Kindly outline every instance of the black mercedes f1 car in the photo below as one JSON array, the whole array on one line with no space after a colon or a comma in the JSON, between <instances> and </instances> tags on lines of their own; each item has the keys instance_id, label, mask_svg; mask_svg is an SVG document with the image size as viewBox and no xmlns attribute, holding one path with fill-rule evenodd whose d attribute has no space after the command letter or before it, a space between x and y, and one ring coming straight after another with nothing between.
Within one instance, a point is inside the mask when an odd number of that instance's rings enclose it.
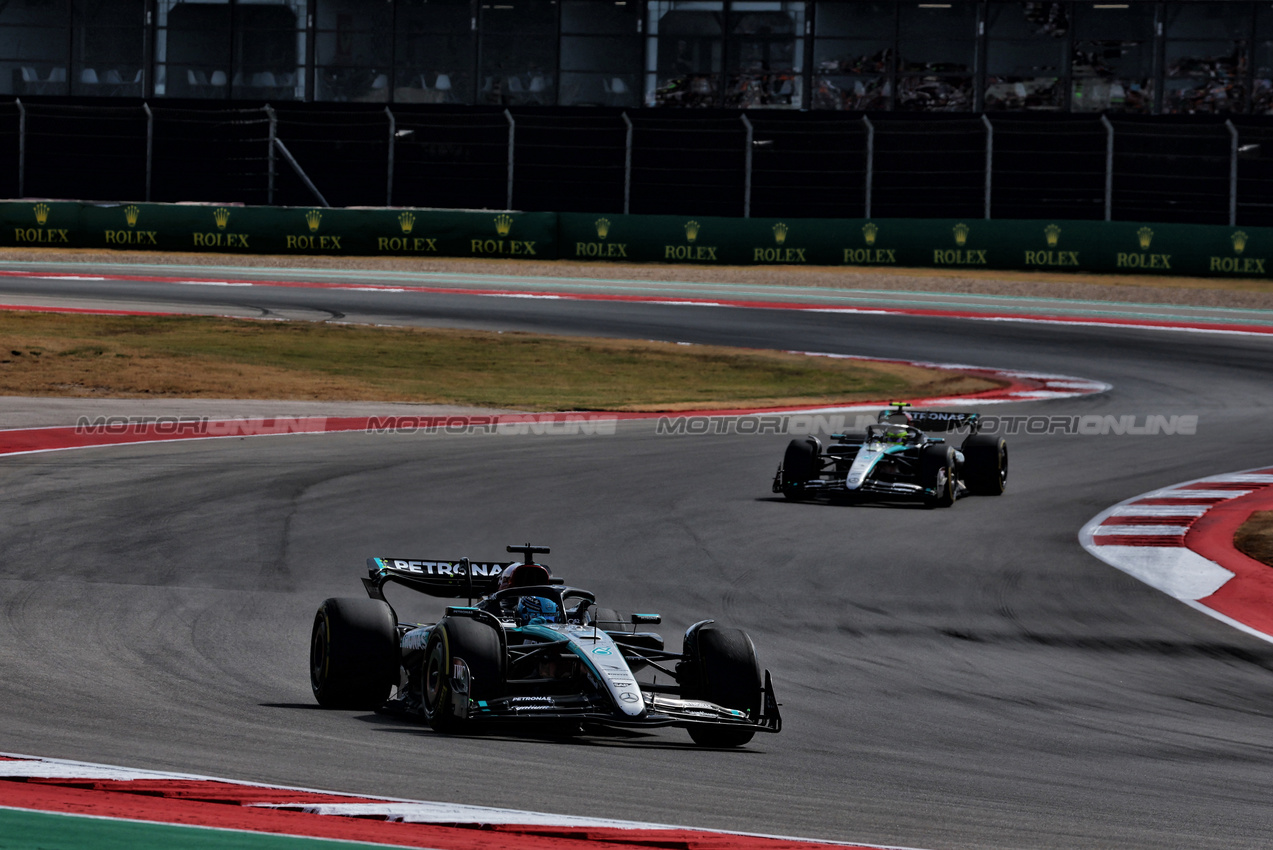
<instances>
[{"instance_id":1,"label":"black mercedes f1 car","mask_svg":"<svg viewBox=\"0 0 1273 850\"><path fill-rule=\"evenodd\" d=\"M1002 495L1006 486L1008 467L1007 445L1003 438L979 433L979 414L971 413L908 410L905 403L892 403L862 435L833 434L835 443L823 450L821 441L812 436L790 441L771 488L789 499L828 497L845 500L868 499L922 500L929 507L948 507L964 495ZM943 438L930 436L927 432L949 432L962 430L968 434L957 449Z\"/></svg>"},{"instance_id":2,"label":"black mercedes f1 car","mask_svg":"<svg viewBox=\"0 0 1273 850\"><path fill-rule=\"evenodd\" d=\"M592 592L568 586L533 558L549 549L528 545L506 547L524 556L520 562L370 558L363 582L369 598L329 598L318 608L311 635L310 667L312 691L322 707L371 710L422 719L437 731L447 732L519 721L579 731L594 727L685 727L696 744L713 747L742 746L758 732L779 732L782 724L769 673L760 667L749 635L705 620L688 627L680 653L665 651L662 636L636 628L661 622L654 614L624 614L598 606ZM426 625L400 623L382 591L390 582L439 598L468 598L468 605L447 607L439 623Z\"/></svg>"}]
</instances>

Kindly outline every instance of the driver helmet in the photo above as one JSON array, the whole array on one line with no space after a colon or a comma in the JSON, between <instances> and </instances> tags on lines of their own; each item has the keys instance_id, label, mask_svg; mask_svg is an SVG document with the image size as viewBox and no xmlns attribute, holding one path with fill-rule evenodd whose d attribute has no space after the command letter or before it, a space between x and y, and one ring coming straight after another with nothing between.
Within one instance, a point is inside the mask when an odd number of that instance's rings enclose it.
<instances>
[{"instance_id":1,"label":"driver helmet","mask_svg":"<svg viewBox=\"0 0 1273 850\"><path fill-rule=\"evenodd\" d=\"M549 598L534 596L522 596L518 600L515 607L515 620L519 626L523 626L535 624L554 623L559 621L560 610L558 604Z\"/></svg>"},{"instance_id":2,"label":"driver helmet","mask_svg":"<svg viewBox=\"0 0 1273 850\"><path fill-rule=\"evenodd\" d=\"M883 442L902 444L906 443L910 438L910 433L906 428L887 428L882 437Z\"/></svg>"},{"instance_id":3,"label":"driver helmet","mask_svg":"<svg viewBox=\"0 0 1273 850\"><path fill-rule=\"evenodd\" d=\"M551 583L551 572L543 565L532 563L515 563L503 570L497 585L497 590L504 590L516 587L526 587L540 585L547 585Z\"/></svg>"}]
</instances>

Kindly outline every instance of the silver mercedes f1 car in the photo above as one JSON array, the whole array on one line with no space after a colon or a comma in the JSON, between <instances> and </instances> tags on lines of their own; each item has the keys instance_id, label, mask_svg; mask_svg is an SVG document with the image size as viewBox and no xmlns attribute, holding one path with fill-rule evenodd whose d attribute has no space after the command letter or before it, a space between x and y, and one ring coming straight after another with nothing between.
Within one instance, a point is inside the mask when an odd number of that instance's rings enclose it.
<instances>
[{"instance_id":1,"label":"silver mercedes f1 car","mask_svg":"<svg viewBox=\"0 0 1273 850\"><path fill-rule=\"evenodd\" d=\"M908 410L907 403L892 403L862 435L832 434L835 443L824 449L820 440L812 436L790 441L771 488L789 499L827 497L850 501L860 499L884 499L921 500L930 507L949 507L963 495L1002 495L1006 486L1008 467L1007 445L1003 438L979 433L979 414L971 413ZM926 433L964 431L967 435L958 448Z\"/></svg>"},{"instance_id":2,"label":"silver mercedes f1 car","mask_svg":"<svg viewBox=\"0 0 1273 850\"><path fill-rule=\"evenodd\" d=\"M523 556L519 562L369 558L363 583L369 598L329 598L318 609L312 629L310 659L311 688L319 704L328 708L364 709L421 719L441 733L519 722L555 727L570 734L594 727L685 727L697 745L734 748L749 742L756 732L780 732L781 720L769 673L761 669L751 640L745 632L702 620L686 630L681 653L665 651L662 636L636 628L661 622L655 614L625 614L598 606L592 592L568 586L533 558L549 549L527 545L506 548ZM437 624L400 624L383 591L390 582L441 599L469 598L467 606L451 605Z\"/></svg>"}]
</instances>

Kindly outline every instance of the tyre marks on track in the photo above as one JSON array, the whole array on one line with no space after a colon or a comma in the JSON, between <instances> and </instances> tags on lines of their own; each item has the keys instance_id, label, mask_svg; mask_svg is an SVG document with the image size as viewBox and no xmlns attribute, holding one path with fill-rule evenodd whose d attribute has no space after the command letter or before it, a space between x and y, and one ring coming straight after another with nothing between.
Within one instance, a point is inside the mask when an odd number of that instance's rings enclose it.
<instances>
[{"instance_id":1,"label":"tyre marks on track","mask_svg":"<svg viewBox=\"0 0 1273 850\"><path fill-rule=\"evenodd\" d=\"M345 271L344 276L355 281L321 280L317 271L301 270L299 274L315 276L310 279L272 277L269 269L248 268L231 275L199 277L212 271L190 266L183 275L109 273L91 276L58 271L0 270L0 277L36 277L53 280L166 284L186 286L257 287L470 296L654 304L677 306L809 311L852 314L963 319L1254 335L1273 334L1269 311L1213 308L1183 308L1165 305L1055 299L1026 299L1011 297L997 301L993 297L907 291L831 290L810 292L807 288L728 287L710 295L701 293L702 287L682 282L596 281L551 278L538 280L496 275L442 275L432 284L418 275ZM626 292L596 291L621 287ZM696 294L677 291L688 288Z\"/></svg>"}]
</instances>

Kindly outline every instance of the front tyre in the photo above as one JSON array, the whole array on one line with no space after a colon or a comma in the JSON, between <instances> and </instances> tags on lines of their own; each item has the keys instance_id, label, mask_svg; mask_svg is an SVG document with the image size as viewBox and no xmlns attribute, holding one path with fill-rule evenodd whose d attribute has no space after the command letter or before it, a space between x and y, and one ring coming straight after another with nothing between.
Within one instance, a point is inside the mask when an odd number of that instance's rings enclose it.
<instances>
[{"instance_id":1,"label":"front tyre","mask_svg":"<svg viewBox=\"0 0 1273 850\"><path fill-rule=\"evenodd\" d=\"M504 654L499 635L490 625L474 619L448 616L434 627L427 642L423 660L422 692L423 711L430 728L440 732L455 732L463 725L466 712L457 706L457 701L463 705L468 701L489 699L500 695L504 689L505 673ZM462 662L467 672L467 694L456 692L457 662Z\"/></svg>"},{"instance_id":2,"label":"front tyre","mask_svg":"<svg viewBox=\"0 0 1273 850\"><path fill-rule=\"evenodd\" d=\"M782 466L781 481L782 494L789 499L798 499L802 486L817 477L820 471L819 461L821 446L818 440L812 436L799 439L795 439L790 442L785 452Z\"/></svg>"},{"instance_id":3,"label":"front tyre","mask_svg":"<svg viewBox=\"0 0 1273 850\"><path fill-rule=\"evenodd\" d=\"M589 609L584 625L589 626L596 625L601 631L612 632L622 632L631 633L635 632L635 627L631 622L630 618L621 617L615 609L600 607L594 607Z\"/></svg>"},{"instance_id":4,"label":"front tyre","mask_svg":"<svg viewBox=\"0 0 1273 850\"><path fill-rule=\"evenodd\" d=\"M970 493L977 495L998 496L1005 491L1008 471L1008 454L1005 439L987 434L975 434L969 436L964 442L961 448L964 455L963 477Z\"/></svg>"},{"instance_id":5,"label":"front tyre","mask_svg":"<svg viewBox=\"0 0 1273 850\"><path fill-rule=\"evenodd\" d=\"M689 673L694 681L682 683L682 689L692 698L703 699L724 707L747 712L753 722L759 717L763 695L762 674L752 641L743 630L708 625L696 630L687 653L693 661ZM754 728L733 726L692 725L687 729L693 741L701 746L719 748L743 746L755 736Z\"/></svg>"},{"instance_id":6,"label":"front tyre","mask_svg":"<svg viewBox=\"0 0 1273 850\"><path fill-rule=\"evenodd\" d=\"M924 503L929 507L949 507L954 504L956 497L957 480L956 475L956 456L953 447L938 444L926 446L920 458L921 485L931 493L924 498Z\"/></svg>"},{"instance_id":7,"label":"front tyre","mask_svg":"<svg viewBox=\"0 0 1273 850\"><path fill-rule=\"evenodd\" d=\"M392 687L399 682L400 652L395 616L389 605L382 600L353 598L329 598L322 603L316 614L311 635L310 662L311 686L318 703L326 709L375 709L385 702Z\"/></svg>"}]
</instances>

